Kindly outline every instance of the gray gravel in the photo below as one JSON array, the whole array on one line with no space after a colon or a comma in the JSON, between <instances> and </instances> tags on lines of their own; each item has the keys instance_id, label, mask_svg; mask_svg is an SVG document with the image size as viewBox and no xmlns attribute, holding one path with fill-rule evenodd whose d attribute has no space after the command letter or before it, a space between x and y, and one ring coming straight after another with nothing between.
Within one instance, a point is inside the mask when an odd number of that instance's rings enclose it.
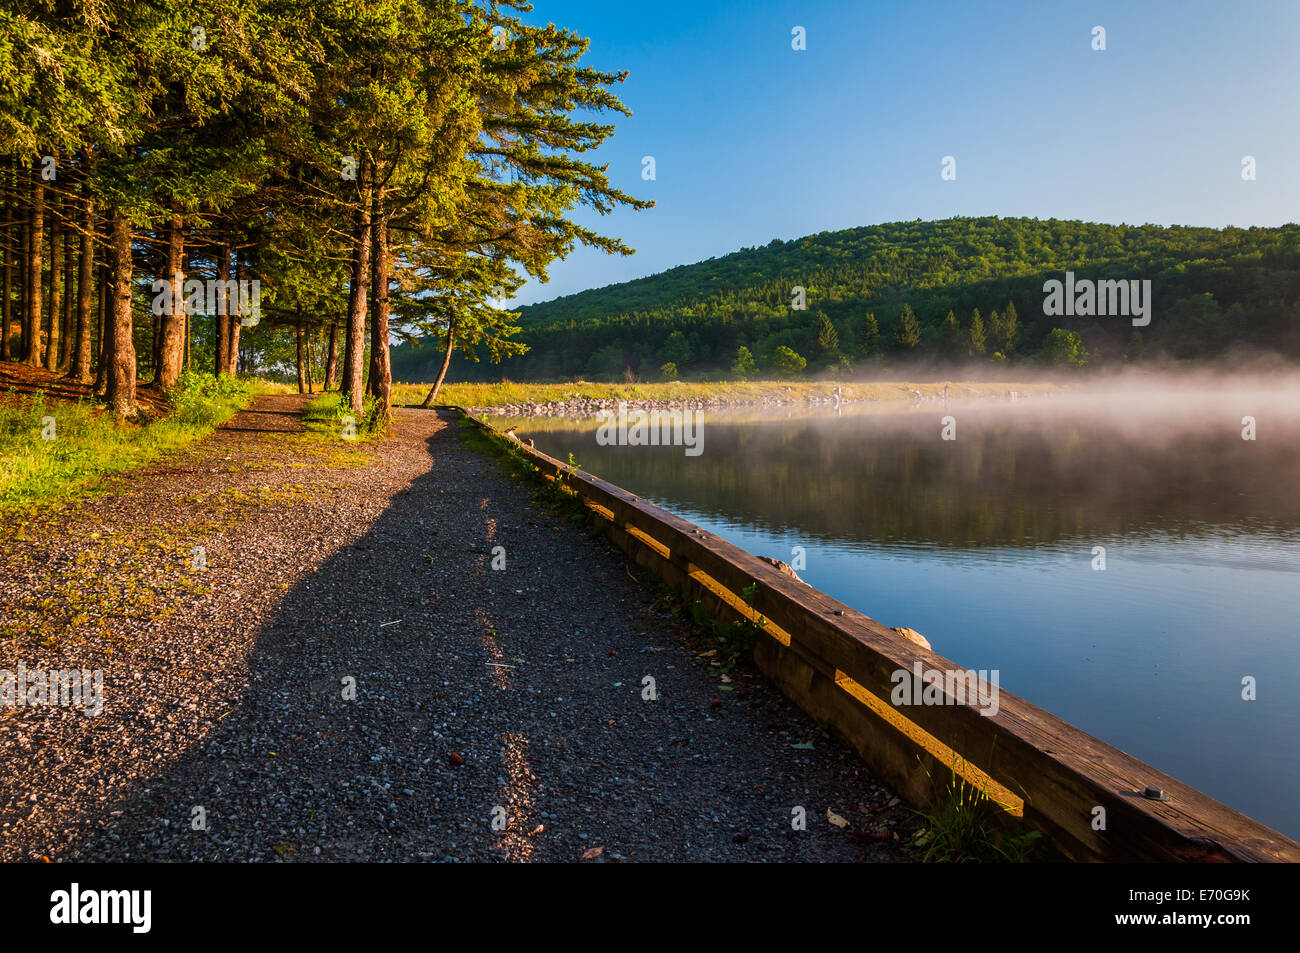
<instances>
[{"instance_id":1,"label":"gray gravel","mask_svg":"<svg viewBox=\"0 0 1300 953\"><path fill-rule=\"evenodd\" d=\"M856 758L750 670L735 670L727 692L691 644L700 644L613 546L545 513L487 457L462 445L454 417L434 411L399 410L391 438L361 446L296 433L302 397L265 397L207 441L127 478L109 495L3 531L0 541L0 666L103 668L105 708L98 717L58 707L0 708L0 860L429 860L758 861L906 860L915 819ZM492 546L505 547L506 570L490 569ZM642 678L655 678L658 700L642 700ZM195 545L204 547L207 571L191 569ZM796 807L806 811L807 830L791 829ZM828 807L851 823L843 830L827 820ZM206 815L206 830L193 830L196 807ZM355 701L342 697L348 679L355 679Z\"/></svg>"}]
</instances>

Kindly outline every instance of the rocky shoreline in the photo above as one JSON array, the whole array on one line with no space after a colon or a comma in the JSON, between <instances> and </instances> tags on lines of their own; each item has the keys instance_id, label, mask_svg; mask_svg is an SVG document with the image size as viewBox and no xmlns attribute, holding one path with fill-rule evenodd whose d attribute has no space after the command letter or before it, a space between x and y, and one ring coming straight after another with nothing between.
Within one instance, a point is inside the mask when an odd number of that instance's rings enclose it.
<instances>
[{"instance_id":1,"label":"rocky shoreline","mask_svg":"<svg viewBox=\"0 0 1300 953\"><path fill-rule=\"evenodd\" d=\"M466 408L477 416L581 418L593 417L604 411L617 412L622 404L627 410L710 410L740 408L836 407L852 404L879 403L907 403L911 406L945 401L944 393L925 395L913 389L911 395L895 398L857 398L840 395L785 397L778 395L748 398L722 396L679 399L656 399L646 398L622 400L611 398L577 398L561 401L529 402L496 406ZM955 395L948 399L1016 401L1029 398L1030 392L1008 391L1003 394L977 397Z\"/></svg>"}]
</instances>

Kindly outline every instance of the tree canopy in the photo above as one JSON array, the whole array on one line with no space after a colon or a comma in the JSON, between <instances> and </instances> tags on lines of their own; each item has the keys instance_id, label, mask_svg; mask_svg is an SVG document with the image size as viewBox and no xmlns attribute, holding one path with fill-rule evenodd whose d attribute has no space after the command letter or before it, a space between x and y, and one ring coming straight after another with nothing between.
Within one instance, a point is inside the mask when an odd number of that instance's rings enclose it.
<instances>
[{"instance_id":1,"label":"tree canopy","mask_svg":"<svg viewBox=\"0 0 1300 953\"><path fill-rule=\"evenodd\" d=\"M137 375L149 373L149 387L167 392L198 350L218 375L282 360L285 339L327 365L357 412L367 391L385 418L390 404L390 341L436 338L469 357L501 360L524 350L514 338L517 315L493 304L582 243L612 254L630 254L628 246L570 218L575 207L649 206L610 184L606 168L585 158L615 131L600 115L629 112L613 91L627 75L583 65L588 40L567 29L524 23L524 0L235 0L67 3L37 0L0 12L0 182L4 206L3 354L84 378L97 367L99 390L118 415L132 416ZM77 310L66 306L79 285Z\"/></svg>"}]
</instances>

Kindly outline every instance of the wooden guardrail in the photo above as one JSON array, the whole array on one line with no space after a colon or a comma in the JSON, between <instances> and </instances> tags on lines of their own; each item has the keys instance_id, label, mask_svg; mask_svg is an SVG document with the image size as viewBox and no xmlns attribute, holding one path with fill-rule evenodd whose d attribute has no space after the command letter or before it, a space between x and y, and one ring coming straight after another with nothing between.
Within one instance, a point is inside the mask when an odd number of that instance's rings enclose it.
<instances>
[{"instance_id":1,"label":"wooden guardrail","mask_svg":"<svg viewBox=\"0 0 1300 953\"><path fill-rule=\"evenodd\" d=\"M700 601L717 617L749 619L763 625L754 656L758 667L799 706L850 744L885 784L918 808L934 806L956 774L988 793L989 798L1048 838L1066 857L1082 861L1300 861L1300 844L998 687L996 714L983 713L950 685L936 686L941 704L894 705L889 701L900 671L963 672L956 664L903 638L876 621L789 576L744 550L614 485L565 464L467 414L470 422L520 451L547 479L559 479L606 524L606 535L634 561ZM1147 798L1147 788L1162 789L1166 800Z\"/></svg>"}]
</instances>

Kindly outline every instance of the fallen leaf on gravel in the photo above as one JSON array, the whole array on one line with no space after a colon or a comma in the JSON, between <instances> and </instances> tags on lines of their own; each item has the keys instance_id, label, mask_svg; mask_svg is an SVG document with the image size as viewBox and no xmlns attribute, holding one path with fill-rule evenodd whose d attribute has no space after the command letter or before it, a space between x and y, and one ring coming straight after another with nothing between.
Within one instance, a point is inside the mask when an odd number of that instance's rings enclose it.
<instances>
[{"instance_id":1,"label":"fallen leaf on gravel","mask_svg":"<svg viewBox=\"0 0 1300 953\"><path fill-rule=\"evenodd\" d=\"M604 851L604 846L589 848L589 849L583 852L581 859L585 861L592 860L601 855Z\"/></svg>"},{"instance_id":2,"label":"fallen leaf on gravel","mask_svg":"<svg viewBox=\"0 0 1300 953\"><path fill-rule=\"evenodd\" d=\"M712 709L716 709L720 708L722 703L719 699L714 699L710 701L710 706Z\"/></svg>"},{"instance_id":3,"label":"fallen leaf on gravel","mask_svg":"<svg viewBox=\"0 0 1300 953\"><path fill-rule=\"evenodd\" d=\"M838 828L843 828L848 826L849 822L843 817L835 813L831 809L827 808L827 820Z\"/></svg>"},{"instance_id":4,"label":"fallen leaf on gravel","mask_svg":"<svg viewBox=\"0 0 1300 953\"><path fill-rule=\"evenodd\" d=\"M463 756L456 752L451 752L448 756L449 763L455 766L460 766L465 764L465 760Z\"/></svg>"},{"instance_id":5,"label":"fallen leaf on gravel","mask_svg":"<svg viewBox=\"0 0 1300 953\"><path fill-rule=\"evenodd\" d=\"M793 743L789 746L794 749L807 750L813 750L814 746L812 742L808 742L804 743Z\"/></svg>"}]
</instances>

